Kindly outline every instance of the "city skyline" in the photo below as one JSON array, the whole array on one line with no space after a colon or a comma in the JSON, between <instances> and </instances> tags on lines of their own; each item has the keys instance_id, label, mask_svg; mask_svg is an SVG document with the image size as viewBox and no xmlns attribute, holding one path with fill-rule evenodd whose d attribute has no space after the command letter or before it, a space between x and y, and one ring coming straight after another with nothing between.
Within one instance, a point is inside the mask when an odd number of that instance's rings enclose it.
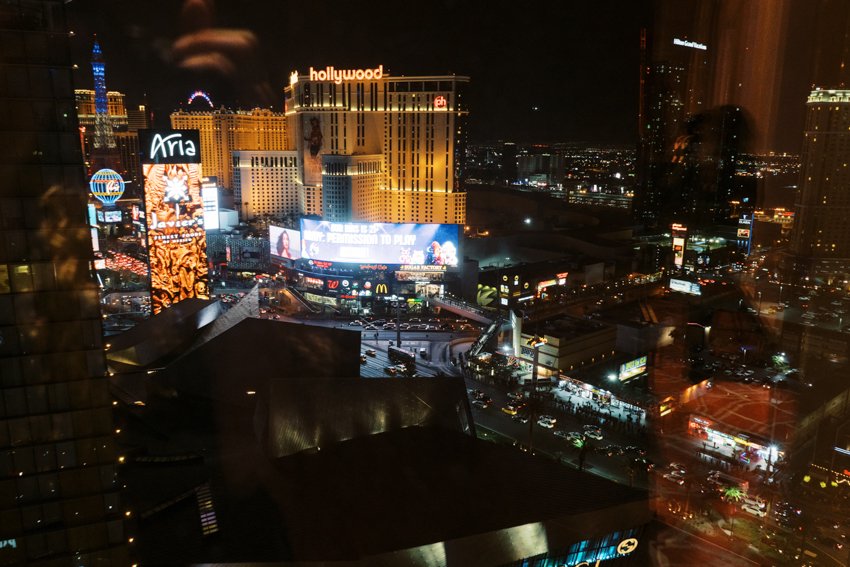
<instances>
[{"instance_id":1,"label":"city skyline","mask_svg":"<svg viewBox=\"0 0 850 567\"><path fill-rule=\"evenodd\" d=\"M757 117L769 140L763 150L799 152L806 94L812 86L833 87L844 81L840 71L840 46L828 46L843 18L829 20L822 15L837 8L824 0L808 11L799 0L783 0L775 9L745 12L748 2L736 0L718 17L732 30L723 36L704 33L705 25L686 8L648 0L624 4L611 1L599 6L548 2L535 9L522 10L505 1L493 4L447 2L429 7L412 22L386 3L371 3L366 6L333 8L321 3L309 6L276 3L272 6L219 4L217 16L197 15L201 1L187 1L182 15L174 3L155 2L143 14L123 3L71 5L77 33L72 45L81 71L96 32L109 64L112 89L129 93L134 101L147 94L161 121L196 89L209 91L217 105L249 109L256 105L282 110L282 92L293 69L305 74L309 67L368 68L381 64L391 74L454 74L470 76L471 137L477 140L509 139L522 142L584 141L620 145L636 144L637 134L641 28L662 29L666 44L681 35L706 42L708 53L722 58L714 63L728 75L726 83L715 85L715 96L730 96ZM209 73L209 60L198 62L197 47L176 43L179 36L203 27L205 22L234 32L223 51L237 69L223 73ZM759 59L747 66L728 63L741 52L757 52ZM759 30L776 30L767 35L734 29L747 18ZM761 117L780 117L785 126L778 131L768 129ZM729 79L753 83L762 89L733 87ZM90 87L90 76L77 77L78 87ZM693 50L681 43L674 49ZM260 9L267 17L252 17ZM764 98L769 107L757 107Z\"/></svg>"},{"instance_id":2,"label":"city skyline","mask_svg":"<svg viewBox=\"0 0 850 567\"><path fill-rule=\"evenodd\" d=\"M0 283L0 565L334 564L370 567L572 567L746 565L846 567L850 559L850 329L850 88L850 4L845 0L661 0L522 3L437 0L425 4L294 2L9 0L0 7Z\"/></svg>"}]
</instances>

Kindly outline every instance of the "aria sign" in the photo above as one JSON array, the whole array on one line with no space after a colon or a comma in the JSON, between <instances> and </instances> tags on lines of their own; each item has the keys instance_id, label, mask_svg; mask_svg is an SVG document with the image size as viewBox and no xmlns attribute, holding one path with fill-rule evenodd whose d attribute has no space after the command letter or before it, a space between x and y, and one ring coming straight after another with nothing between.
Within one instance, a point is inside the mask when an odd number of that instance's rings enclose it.
<instances>
[{"instance_id":1,"label":"aria sign","mask_svg":"<svg viewBox=\"0 0 850 567\"><path fill-rule=\"evenodd\" d=\"M170 130L164 131L140 130L139 134L142 153L142 163L170 164L200 163L199 149L200 145L199 132L195 130Z\"/></svg>"},{"instance_id":2,"label":"aria sign","mask_svg":"<svg viewBox=\"0 0 850 567\"><path fill-rule=\"evenodd\" d=\"M379 67L374 69L361 69L339 70L330 65L323 70L315 70L311 66L309 72L309 77L311 81L332 81L336 84L340 84L344 81L359 80L380 80L384 74L383 65L379 65ZM297 73L293 73L289 78L291 83L293 75L297 77Z\"/></svg>"}]
</instances>

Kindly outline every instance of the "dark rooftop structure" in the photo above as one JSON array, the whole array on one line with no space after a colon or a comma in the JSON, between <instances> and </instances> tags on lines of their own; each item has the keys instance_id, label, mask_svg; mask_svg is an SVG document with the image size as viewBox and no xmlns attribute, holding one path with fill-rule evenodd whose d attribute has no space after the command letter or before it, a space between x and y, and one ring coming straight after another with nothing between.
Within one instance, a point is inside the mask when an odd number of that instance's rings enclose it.
<instances>
[{"instance_id":1,"label":"dark rooftop structure","mask_svg":"<svg viewBox=\"0 0 850 567\"><path fill-rule=\"evenodd\" d=\"M132 528L142 564L273 562L282 564L399 565L498 565L580 544L580 553L588 554L586 541L636 534L649 519L646 494L519 451L476 439L463 381L459 378L359 379L359 338L356 332L247 318L154 374L138 374L151 390L144 405L127 405L122 426L126 461L122 476L136 523ZM611 553L611 545L593 548L593 553Z\"/></svg>"},{"instance_id":2,"label":"dark rooftop structure","mask_svg":"<svg viewBox=\"0 0 850 567\"><path fill-rule=\"evenodd\" d=\"M543 335L543 334L563 340L570 340L601 331L610 328L610 325L594 320L563 316L557 319L550 319L544 322L531 323L523 327L523 333L529 333Z\"/></svg>"}]
</instances>

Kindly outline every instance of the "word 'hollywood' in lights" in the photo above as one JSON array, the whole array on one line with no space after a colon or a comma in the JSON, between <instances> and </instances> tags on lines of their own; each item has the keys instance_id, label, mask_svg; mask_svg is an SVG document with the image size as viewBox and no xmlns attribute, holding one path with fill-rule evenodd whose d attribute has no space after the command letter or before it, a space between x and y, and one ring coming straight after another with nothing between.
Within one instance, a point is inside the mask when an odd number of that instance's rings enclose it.
<instances>
[{"instance_id":1,"label":"word 'hollywood' in lights","mask_svg":"<svg viewBox=\"0 0 850 567\"><path fill-rule=\"evenodd\" d=\"M358 80L381 80L384 74L382 63L378 68L372 69L360 69L338 70L331 66L326 67L324 70L315 70L310 66L309 75L311 81L332 81L337 84L341 84L343 81Z\"/></svg>"},{"instance_id":2,"label":"word 'hollywood' in lights","mask_svg":"<svg viewBox=\"0 0 850 567\"><path fill-rule=\"evenodd\" d=\"M203 99L209 104L210 108L214 108L213 101L212 103L211 99L208 94L203 91L198 90L191 94L188 99L187 104L191 104L195 99L199 98Z\"/></svg>"},{"instance_id":3,"label":"word 'hollywood' in lights","mask_svg":"<svg viewBox=\"0 0 850 567\"><path fill-rule=\"evenodd\" d=\"M110 205L116 202L123 195L125 188L125 183L122 177L116 171L109 169L102 169L93 174L90 180L89 184L92 195L106 205Z\"/></svg>"}]
</instances>

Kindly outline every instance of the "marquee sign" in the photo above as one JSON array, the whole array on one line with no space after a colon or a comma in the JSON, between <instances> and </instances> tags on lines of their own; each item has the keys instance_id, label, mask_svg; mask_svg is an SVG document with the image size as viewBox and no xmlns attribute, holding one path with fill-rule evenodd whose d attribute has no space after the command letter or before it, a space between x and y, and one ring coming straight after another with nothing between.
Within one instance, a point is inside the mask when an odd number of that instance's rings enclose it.
<instances>
[{"instance_id":1,"label":"marquee sign","mask_svg":"<svg viewBox=\"0 0 850 567\"><path fill-rule=\"evenodd\" d=\"M142 163L167 164L200 163L200 135L198 130L170 130L164 131L140 130L139 135L142 154Z\"/></svg>"},{"instance_id":2,"label":"marquee sign","mask_svg":"<svg viewBox=\"0 0 850 567\"><path fill-rule=\"evenodd\" d=\"M361 80L380 80L384 74L383 65L379 65L379 67L374 69L358 69L338 70L331 66L326 67L324 70L316 70L310 66L309 75L311 81L331 81L336 84L340 84L344 81ZM296 77L298 73L293 73ZM293 79L291 75L290 81Z\"/></svg>"}]
</instances>

